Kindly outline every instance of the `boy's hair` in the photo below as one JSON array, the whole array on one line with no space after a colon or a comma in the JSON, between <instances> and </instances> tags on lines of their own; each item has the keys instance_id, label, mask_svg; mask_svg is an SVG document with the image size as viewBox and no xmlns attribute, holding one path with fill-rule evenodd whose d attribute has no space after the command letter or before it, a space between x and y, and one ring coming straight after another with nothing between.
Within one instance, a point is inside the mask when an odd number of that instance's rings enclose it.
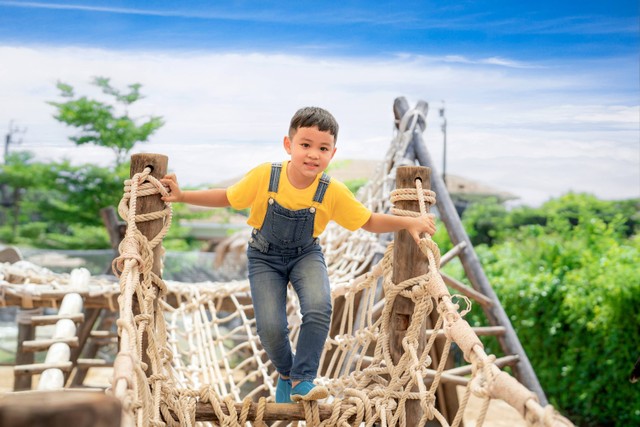
<instances>
[{"instance_id":1,"label":"boy's hair","mask_svg":"<svg viewBox=\"0 0 640 427\"><path fill-rule=\"evenodd\" d=\"M334 136L334 144L337 140L339 126L333 115L326 110L319 107L303 107L295 113L291 120L289 131L289 138L293 138L298 129L302 127L317 127L319 131L328 132Z\"/></svg>"}]
</instances>

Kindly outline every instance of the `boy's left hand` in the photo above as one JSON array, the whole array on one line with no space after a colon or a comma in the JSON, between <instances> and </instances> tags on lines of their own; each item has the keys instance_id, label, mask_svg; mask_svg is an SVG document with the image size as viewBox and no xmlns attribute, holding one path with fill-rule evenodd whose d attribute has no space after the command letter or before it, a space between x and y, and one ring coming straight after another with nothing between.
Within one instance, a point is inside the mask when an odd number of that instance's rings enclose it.
<instances>
[{"instance_id":1,"label":"boy's left hand","mask_svg":"<svg viewBox=\"0 0 640 427\"><path fill-rule=\"evenodd\" d=\"M407 227L407 231L413 238L417 245L420 241L420 233L427 233L432 236L436 231L435 218L435 214L426 214L418 217L412 218L411 226Z\"/></svg>"}]
</instances>

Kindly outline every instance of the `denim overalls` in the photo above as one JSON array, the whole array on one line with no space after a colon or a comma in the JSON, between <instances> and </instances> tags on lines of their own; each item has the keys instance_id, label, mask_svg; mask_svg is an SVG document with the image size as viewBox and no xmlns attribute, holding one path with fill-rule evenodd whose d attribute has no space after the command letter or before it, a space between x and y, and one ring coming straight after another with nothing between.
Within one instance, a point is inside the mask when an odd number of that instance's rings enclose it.
<instances>
[{"instance_id":1,"label":"denim overalls","mask_svg":"<svg viewBox=\"0 0 640 427\"><path fill-rule=\"evenodd\" d=\"M282 163L273 163L271 170L269 189L271 195L261 230L254 229L247 249L249 278L258 334L265 351L279 373L294 380L313 381L317 374L319 361L328 332L331 319L331 304L329 280L323 253L317 239L313 237L315 210L322 203L330 178L324 173L320 180L313 201L309 201L309 208L294 211L284 208L275 201L282 169ZM287 287L290 281L300 300L302 319L295 357L290 346L286 307Z\"/></svg>"}]
</instances>

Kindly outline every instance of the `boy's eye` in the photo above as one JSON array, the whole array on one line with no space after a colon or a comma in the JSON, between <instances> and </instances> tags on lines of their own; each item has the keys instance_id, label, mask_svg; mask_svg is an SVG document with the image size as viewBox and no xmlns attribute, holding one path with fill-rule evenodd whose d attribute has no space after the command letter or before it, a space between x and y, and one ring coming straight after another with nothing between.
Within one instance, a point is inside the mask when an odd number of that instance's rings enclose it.
<instances>
[{"instance_id":1,"label":"boy's eye","mask_svg":"<svg viewBox=\"0 0 640 427\"><path fill-rule=\"evenodd\" d=\"M310 146L309 145L308 143L302 143L301 146L306 148Z\"/></svg>"},{"instance_id":2,"label":"boy's eye","mask_svg":"<svg viewBox=\"0 0 640 427\"><path fill-rule=\"evenodd\" d=\"M328 151L330 150L326 147L321 147L321 151Z\"/></svg>"}]
</instances>

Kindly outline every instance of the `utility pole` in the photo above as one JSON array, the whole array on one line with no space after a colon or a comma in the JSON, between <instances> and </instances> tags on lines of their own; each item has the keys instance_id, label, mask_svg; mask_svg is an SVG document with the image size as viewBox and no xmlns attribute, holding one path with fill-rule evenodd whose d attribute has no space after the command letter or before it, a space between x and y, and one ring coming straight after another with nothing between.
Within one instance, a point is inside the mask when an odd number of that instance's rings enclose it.
<instances>
[{"instance_id":1,"label":"utility pole","mask_svg":"<svg viewBox=\"0 0 640 427\"><path fill-rule=\"evenodd\" d=\"M18 139L15 139L15 135L22 134L26 133L26 128L19 129L11 119L8 129L7 133L5 137L4 150L4 163L6 164L7 159L9 152L9 146L12 144L20 144L23 142L22 138Z\"/></svg>"},{"instance_id":2,"label":"utility pole","mask_svg":"<svg viewBox=\"0 0 640 427\"><path fill-rule=\"evenodd\" d=\"M439 115L443 120L441 125L441 129L443 133L443 161L442 174L442 178L446 185L446 165L447 143L447 120L445 114L445 102L446 101L442 100L442 106L439 110Z\"/></svg>"}]
</instances>

